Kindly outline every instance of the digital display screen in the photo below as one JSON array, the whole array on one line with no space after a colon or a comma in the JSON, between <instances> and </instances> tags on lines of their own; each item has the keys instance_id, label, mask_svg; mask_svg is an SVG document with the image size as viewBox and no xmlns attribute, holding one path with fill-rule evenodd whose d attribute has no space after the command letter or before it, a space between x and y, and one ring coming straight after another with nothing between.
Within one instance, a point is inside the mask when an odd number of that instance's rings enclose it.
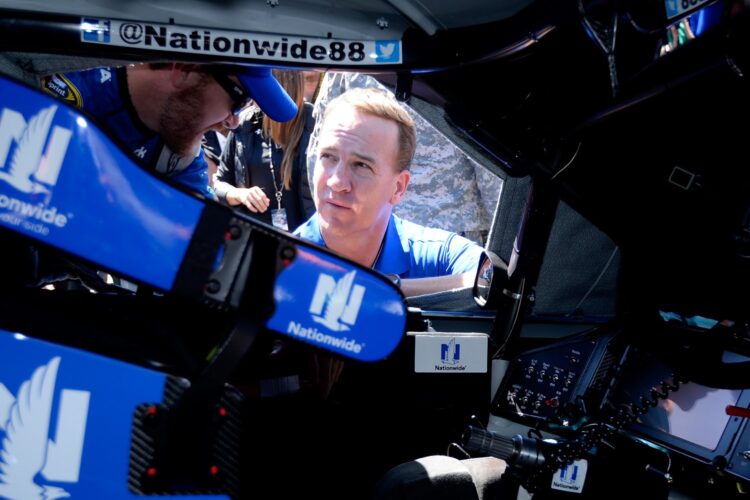
<instances>
[{"instance_id":1,"label":"digital display screen","mask_svg":"<svg viewBox=\"0 0 750 500\"><path fill-rule=\"evenodd\" d=\"M680 390L670 395L668 399L661 401L659 405L650 411L656 414L660 414L662 427L657 428L672 435L711 450L716 448L730 417L726 415L725 407L736 403L741 391L710 388L694 383L681 386Z\"/></svg>"},{"instance_id":2,"label":"digital display screen","mask_svg":"<svg viewBox=\"0 0 750 500\"><path fill-rule=\"evenodd\" d=\"M681 385L677 391L671 392L666 399L660 399L657 406L651 408L637 420L640 429L651 430L650 436L678 447L680 443L668 437L675 437L711 451L716 449L731 418L725 412L726 405L736 405L742 390L715 389L691 382ZM660 391L661 381L671 382L671 372L652 357L645 356L638 360L632 362L624 374L619 390L615 393L613 400L618 407L628 403L637 403L641 396L650 398L652 387Z\"/></svg>"}]
</instances>

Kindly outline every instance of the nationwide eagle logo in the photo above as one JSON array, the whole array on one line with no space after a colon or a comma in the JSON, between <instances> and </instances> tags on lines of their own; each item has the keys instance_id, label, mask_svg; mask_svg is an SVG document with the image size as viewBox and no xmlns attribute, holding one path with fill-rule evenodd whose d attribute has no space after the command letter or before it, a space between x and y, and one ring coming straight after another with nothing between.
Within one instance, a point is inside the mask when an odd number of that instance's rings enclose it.
<instances>
[{"instance_id":1,"label":"nationwide eagle logo","mask_svg":"<svg viewBox=\"0 0 750 500\"><path fill-rule=\"evenodd\" d=\"M355 324L365 290L363 286L354 284L356 271L351 271L337 281L332 276L325 274L320 274L313 298L309 310L312 315L313 320L327 327L332 331L346 331Z\"/></svg>"},{"instance_id":2,"label":"nationwide eagle logo","mask_svg":"<svg viewBox=\"0 0 750 500\"><path fill-rule=\"evenodd\" d=\"M8 168L0 171L0 178L22 193L49 193L49 187L56 183L71 134L70 130L55 126L49 142L50 128L58 106L52 105L41 110L26 123L23 117L15 111L5 108L0 119L0 167L5 165L11 140L15 139L16 147Z\"/></svg>"},{"instance_id":3,"label":"nationwide eagle logo","mask_svg":"<svg viewBox=\"0 0 750 500\"><path fill-rule=\"evenodd\" d=\"M23 382L15 399L0 382L0 430L5 432L0 449L0 497L16 500L47 500L69 497L69 493L61 487L44 484L41 480L72 482L78 481L90 392L64 390L59 405L56 442L49 439L50 423L60 357L54 357L46 364L36 368L30 379Z\"/></svg>"},{"instance_id":4,"label":"nationwide eagle logo","mask_svg":"<svg viewBox=\"0 0 750 500\"><path fill-rule=\"evenodd\" d=\"M459 363L460 359L460 354L461 348L460 344L457 344L455 338L453 338L446 344L441 344L441 363L446 364L455 365Z\"/></svg>"}]
</instances>

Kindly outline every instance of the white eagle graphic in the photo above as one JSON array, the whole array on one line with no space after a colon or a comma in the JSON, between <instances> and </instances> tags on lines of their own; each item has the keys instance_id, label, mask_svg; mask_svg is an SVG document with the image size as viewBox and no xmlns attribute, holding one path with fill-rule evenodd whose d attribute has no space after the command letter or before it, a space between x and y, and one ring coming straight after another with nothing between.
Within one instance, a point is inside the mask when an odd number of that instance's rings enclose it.
<instances>
[{"instance_id":1,"label":"white eagle graphic","mask_svg":"<svg viewBox=\"0 0 750 500\"><path fill-rule=\"evenodd\" d=\"M52 121L57 109L56 104L42 110L31 118L18 143L8 171L0 171L0 178L20 191L27 193L50 192L47 188L40 183L32 180L31 176L37 172L41 164L44 144L47 139Z\"/></svg>"},{"instance_id":2,"label":"white eagle graphic","mask_svg":"<svg viewBox=\"0 0 750 500\"><path fill-rule=\"evenodd\" d=\"M447 349L445 355L444 363L449 364L457 364L458 360L456 356L457 349L456 344L456 339L452 338L447 345Z\"/></svg>"},{"instance_id":3,"label":"white eagle graphic","mask_svg":"<svg viewBox=\"0 0 750 500\"><path fill-rule=\"evenodd\" d=\"M313 316L314 321L322 324L333 331L345 331L350 329L347 325L339 323L339 320L346 310L348 300L354 281L356 271L351 271L343 276L336 284L332 291L327 294L322 316Z\"/></svg>"},{"instance_id":4,"label":"white eagle graphic","mask_svg":"<svg viewBox=\"0 0 750 500\"><path fill-rule=\"evenodd\" d=\"M51 411L60 357L53 357L48 364L40 366L33 372L32 376L21 385L16 399L10 408L8 419L4 424L6 434L2 442L0 453L0 497L15 500L49 500L71 496L68 492L58 487L37 484L34 479L44 466L47 458L47 448Z\"/></svg>"}]
</instances>

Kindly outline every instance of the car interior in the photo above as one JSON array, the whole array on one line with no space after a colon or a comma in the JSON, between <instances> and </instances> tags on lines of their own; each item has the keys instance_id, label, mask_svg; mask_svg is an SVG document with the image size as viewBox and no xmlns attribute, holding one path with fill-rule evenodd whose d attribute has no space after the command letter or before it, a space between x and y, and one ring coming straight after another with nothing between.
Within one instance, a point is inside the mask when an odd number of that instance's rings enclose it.
<instances>
[{"instance_id":1,"label":"car interior","mask_svg":"<svg viewBox=\"0 0 750 500\"><path fill-rule=\"evenodd\" d=\"M42 2L0 0L0 160L0 230L4 283L0 290L0 445L0 498L10 485L12 454L11 424L24 421L21 398L51 355L62 356L60 382L67 357L81 356L81 379L98 385L65 387L90 393L88 426L98 426L78 449L76 475L39 468L33 483L62 488L73 498L158 496L216 498L293 498L319 494L329 498L596 498L618 494L656 498L741 498L750 490L750 170L744 160L749 107L750 3L740 0L469 0L458 3L439 0L306 0L151 2L120 0ZM474 286L407 298L382 275L229 209L139 165L138 159L92 119L66 103L58 104L72 123L88 122L74 131L63 167L94 168L39 195L12 185L14 156L41 110L55 102L39 90L40 78L54 73L167 61L370 74L502 184ZM322 264L355 272L394 313L381 312L349 337L384 350L373 359L294 335L284 325L305 313ZM37 439L62 442L64 394L47 411L60 430ZM116 417L94 412L98 391L122 405ZM459 370L458 344L465 355L479 348L484 368ZM268 397L269 391L294 380L299 394ZM53 290L32 285L49 273L59 276ZM101 280L106 273L136 286L129 288ZM154 389L140 391L142 377L154 380ZM284 300L281 290L300 297Z\"/></svg>"}]
</instances>

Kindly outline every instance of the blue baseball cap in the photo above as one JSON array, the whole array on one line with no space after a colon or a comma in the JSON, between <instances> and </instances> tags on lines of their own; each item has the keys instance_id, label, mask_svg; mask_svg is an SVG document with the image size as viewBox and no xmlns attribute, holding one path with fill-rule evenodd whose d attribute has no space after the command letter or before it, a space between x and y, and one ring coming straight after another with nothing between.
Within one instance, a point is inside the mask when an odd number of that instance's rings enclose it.
<instances>
[{"instance_id":1,"label":"blue baseball cap","mask_svg":"<svg viewBox=\"0 0 750 500\"><path fill-rule=\"evenodd\" d=\"M277 122L285 122L294 118L298 111L297 106L284 89L275 78L272 73L272 69L267 67L245 67L239 69L235 74L248 93L268 117Z\"/></svg>"}]
</instances>

